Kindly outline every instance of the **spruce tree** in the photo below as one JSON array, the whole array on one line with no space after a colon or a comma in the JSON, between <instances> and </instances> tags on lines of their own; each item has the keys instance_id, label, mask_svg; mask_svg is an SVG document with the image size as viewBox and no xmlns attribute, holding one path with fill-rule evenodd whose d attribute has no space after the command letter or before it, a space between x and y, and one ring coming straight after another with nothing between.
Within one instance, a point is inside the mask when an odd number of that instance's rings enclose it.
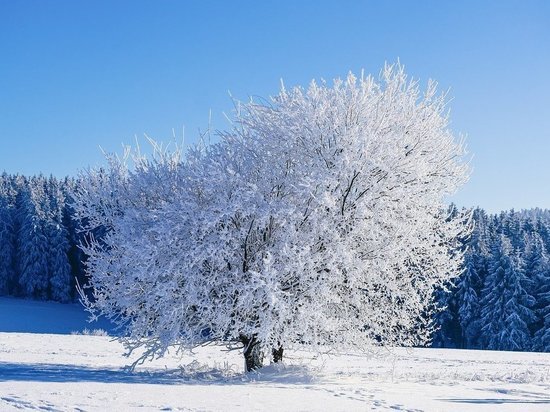
<instances>
[{"instance_id":1,"label":"spruce tree","mask_svg":"<svg viewBox=\"0 0 550 412\"><path fill-rule=\"evenodd\" d=\"M48 277L47 238L44 225L45 221L44 213L40 207L45 204L45 196L42 178L33 178L29 185L21 195L19 211L20 226L18 236L17 249L18 257L19 285L22 292L25 296L43 299L48 299Z\"/></svg>"},{"instance_id":2,"label":"spruce tree","mask_svg":"<svg viewBox=\"0 0 550 412\"><path fill-rule=\"evenodd\" d=\"M526 253L526 270L530 274L533 285L532 289L535 300L534 311L537 319L531 324L531 330L534 336L532 349L538 351L550 351L550 258L540 235L536 232L529 237Z\"/></svg>"},{"instance_id":3,"label":"spruce tree","mask_svg":"<svg viewBox=\"0 0 550 412\"><path fill-rule=\"evenodd\" d=\"M534 304L534 298L528 294L526 286L527 280L521 266L520 261L509 240L505 235L501 234L493 246L492 251L492 259L489 269L489 273L485 281L481 306L482 341L486 349L507 350L525 350L531 347L529 326L535 318L532 308Z\"/></svg>"},{"instance_id":4,"label":"spruce tree","mask_svg":"<svg viewBox=\"0 0 550 412\"><path fill-rule=\"evenodd\" d=\"M0 191L0 295L4 295L9 293L15 273L14 268L14 261L15 253L14 242L15 238L14 233L14 224L12 211L8 204L7 196Z\"/></svg>"},{"instance_id":5,"label":"spruce tree","mask_svg":"<svg viewBox=\"0 0 550 412\"><path fill-rule=\"evenodd\" d=\"M480 281L480 277L478 273L479 259L478 251L470 249L466 254L464 263L465 267L464 273L459 279L456 293L457 297L458 315L460 323L462 335L461 347L473 347L478 338L479 332L479 298L477 290Z\"/></svg>"},{"instance_id":6,"label":"spruce tree","mask_svg":"<svg viewBox=\"0 0 550 412\"><path fill-rule=\"evenodd\" d=\"M470 237L466 243L467 247L464 260L464 271L457 283L456 297L457 305L457 309L461 332L461 348L473 348L478 345L480 330L480 324L479 320L480 314L480 298L482 286L487 272L487 258L488 254L487 237L487 217L485 213L482 209L477 208L473 212L474 228Z\"/></svg>"},{"instance_id":7,"label":"spruce tree","mask_svg":"<svg viewBox=\"0 0 550 412\"><path fill-rule=\"evenodd\" d=\"M449 285L449 290L439 289L435 291L435 300L438 310L434 315L433 322L435 329L432 339L432 346L440 348L456 348L458 344L460 332L459 331L459 326L456 314L456 305L454 299L456 289L453 285Z\"/></svg>"},{"instance_id":8,"label":"spruce tree","mask_svg":"<svg viewBox=\"0 0 550 412\"><path fill-rule=\"evenodd\" d=\"M48 182L49 213L47 225L46 225L48 245L48 258L50 298L57 301L64 302L69 301L71 297L72 283L71 268L69 264L68 256L69 246L67 229L63 225L63 214L65 206L65 200L58 183L55 179L50 178Z\"/></svg>"}]
</instances>

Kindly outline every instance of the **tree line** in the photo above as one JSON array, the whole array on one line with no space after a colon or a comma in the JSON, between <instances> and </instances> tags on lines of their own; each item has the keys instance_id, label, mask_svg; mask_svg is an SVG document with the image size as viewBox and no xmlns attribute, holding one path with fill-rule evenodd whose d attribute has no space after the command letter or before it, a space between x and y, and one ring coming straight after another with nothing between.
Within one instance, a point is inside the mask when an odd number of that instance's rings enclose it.
<instances>
[{"instance_id":1,"label":"tree line","mask_svg":"<svg viewBox=\"0 0 550 412\"><path fill-rule=\"evenodd\" d=\"M433 346L455 348L550 352L550 210L507 211L496 214L488 214L482 209L478 208L473 211L474 228L470 238L463 240L465 251L463 273L449 290L438 292L438 300L445 309L437 315L438 330L434 335Z\"/></svg>"},{"instance_id":2,"label":"tree line","mask_svg":"<svg viewBox=\"0 0 550 412\"><path fill-rule=\"evenodd\" d=\"M483 209L477 208L472 211L473 233L462 241L465 251L462 275L449 286L447 291L438 290L437 300L445 309L436 315L435 323L437 328L433 338L433 346L453 348L534 351L550 352L550 210L509 211L488 215ZM69 302L77 300L76 283L86 284L85 266L86 257L79 247L83 235L72 208L72 194L77 184L74 178L59 179L54 177L11 175L5 173L0 176L0 295Z\"/></svg>"},{"instance_id":3,"label":"tree line","mask_svg":"<svg viewBox=\"0 0 550 412\"><path fill-rule=\"evenodd\" d=\"M71 195L77 182L71 178L58 179L54 177L36 176L28 177L3 173L0 177L0 294L28 298L66 302L74 301L77 296L75 286L76 282L85 282L83 264L85 257L78 246L81 240L78 226L71 208Z\"/></svg>"}]
</instances>

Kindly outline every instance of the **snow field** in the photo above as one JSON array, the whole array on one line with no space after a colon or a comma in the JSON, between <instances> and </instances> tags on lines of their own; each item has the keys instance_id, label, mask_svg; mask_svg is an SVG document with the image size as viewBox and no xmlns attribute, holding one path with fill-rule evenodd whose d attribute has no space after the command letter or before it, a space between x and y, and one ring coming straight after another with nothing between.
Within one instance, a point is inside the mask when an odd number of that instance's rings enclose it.
<instances>
[{"instance_id":1,"label":"snow field","mask_svg":"<svg viewBox=\"0 0 550 412\"><path fill-rule=\"evenodd\" d=\"M315 358L306 351L289 351L283 365L269 365L259 372L244 374L241 354L216 345L198 348L194 353L176 354L139 366L133 373L123 368L133 360L123 356L124 348L111 338L95 336L12 333L0 333L0 411L22 410L79 411L132 410L231 411L241 410L278 411L346 411L391 410L466 411L476 410L543 411L550 409L550 354L532 353L422 349L397 349L387 355L373 358L357 354L329 355Z\"/></svg>"}]
</instances>

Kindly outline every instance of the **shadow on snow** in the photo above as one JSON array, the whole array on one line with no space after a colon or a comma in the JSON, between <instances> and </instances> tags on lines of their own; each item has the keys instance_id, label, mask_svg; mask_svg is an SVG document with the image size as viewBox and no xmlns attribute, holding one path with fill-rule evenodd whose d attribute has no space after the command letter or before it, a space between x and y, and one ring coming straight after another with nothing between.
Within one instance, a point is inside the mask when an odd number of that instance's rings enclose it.
<instances>
[{"instance_id":1,"label":"shadow on snow","mask_svg":"<svg viewBox=\"0 0 550 412\"><path fill-rule=\"evenodd\" d=\"M143 384L167 384L171 385L184 384L212 385L235 384L242 384L254 382L265 382L287 384L308 384L313 383L314 379L309 369L301 366L269 365L258 371L244 374L228 368L218 369L195 363L174 369L147 371L131 371L125 368L118 369L96 368L87 366L62 364L18 363L0 362L0 381L59 382L87 382L110 383Z\"/></svg>"},{"instance_id":2,"label":"shadow on snow","mask_svg":"<svg viewBox=\"0 0 550 412\"><path fill-rule=\"evenodd\" d=\"M499 394L503 394L516 396L519 398L452 398L442 399L440 400L454 403L481 404L550 404L550 399L547 393L543 393L513 389L496 389L482 388L484 389L477 389L484 392L494 392Z\"/></svg>"},{"instance_id":3,"label":"shadow on snow","mask_svg":"<svg viewBox=\"0 0 550 412\"><path fill-rule=\"evenodd\" d=\"M499 398L454 398L452 399L440 399L443 401L455 403L481 404L550 404L550 399L521 399Z\"/></svg>"}]
</instances>

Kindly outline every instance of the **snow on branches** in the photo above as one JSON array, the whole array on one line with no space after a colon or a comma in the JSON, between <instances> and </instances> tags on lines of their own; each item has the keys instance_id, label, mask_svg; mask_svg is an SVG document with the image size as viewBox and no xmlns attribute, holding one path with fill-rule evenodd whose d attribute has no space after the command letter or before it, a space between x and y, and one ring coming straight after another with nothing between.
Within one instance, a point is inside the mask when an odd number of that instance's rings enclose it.
<instances>
[{"instance_id":1,"label":"snow on branches","mask_svg":"<svg viewBox=\"0 0 550 412\"><path fill-rule=\"evenodd\" d=\"M160 355L170 346L191 347L211 340L244 342L245 354L255 348L256 360L246 366L250 369L258 367L265 350L288 348L298 343L317 348L370 348L375 345L419 345L428 339L433 290L460 273L461 254L454 249L456 238L467 230L466 216L447 216L444 200L466 181L468 173L462 142L457 142L449 130L444 96L438 95L433 82L422 95L416 82L408 80L401 66L385 66L378 82L371 76L358 79L351 74L344 80L336 80L332 87L314 82L307 88L284 89L267 103L239 103L232 130L220 133L221 142L192 148L184 156L179 148L172 152L158 147L152 159L135 154L130 168L124 158L111 157L108 169L88 172L77 198L76 210L91 232L101 230L106 233L85 246L94 299L85 304L124 325L127 336L123 338L130 349L145 347L145 357Z\"/></svg>"}]
</instances>

